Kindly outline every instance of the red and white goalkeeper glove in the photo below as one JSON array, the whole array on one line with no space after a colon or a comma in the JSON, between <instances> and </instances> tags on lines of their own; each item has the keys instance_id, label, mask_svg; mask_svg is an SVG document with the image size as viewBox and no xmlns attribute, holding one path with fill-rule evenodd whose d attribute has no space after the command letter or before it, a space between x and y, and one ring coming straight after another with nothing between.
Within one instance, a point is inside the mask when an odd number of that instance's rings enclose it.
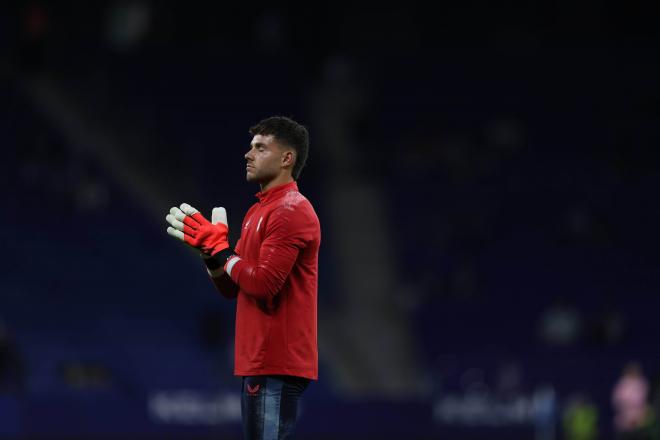
<instances>
[{"instance_id":1,"label":"red and white goalkeeper glove","mask_svg":"<svg viewBox=\"0 0 660 440\"><path fill-rule=\"evenodd\" d=\"M211 256L215 255L230 248L228 241L228 228L226 212L225 208L214 208L212 214L212 222L210 222L196 209L186 203L182 203L179 208L175 207L170 209L170 213L166 216L166 220L171 226L167 228L167 233L172 236L182 241L206 255Z\"/></svg>"}]
</instances>

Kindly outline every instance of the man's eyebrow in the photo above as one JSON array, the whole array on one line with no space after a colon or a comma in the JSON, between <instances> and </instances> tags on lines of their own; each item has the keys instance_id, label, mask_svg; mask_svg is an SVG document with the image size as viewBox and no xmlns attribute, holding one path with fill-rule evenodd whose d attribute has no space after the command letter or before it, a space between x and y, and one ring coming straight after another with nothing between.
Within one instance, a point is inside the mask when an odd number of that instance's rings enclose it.
<instances>
[{"instance_id":1,"label":"man's eyebrow","mask_svg":"<svg viewBox=\"0 0 660 440\"><path fill-rule=\"evenodd\" d=\"M256 142L251 144L252 147L266 147L266 144L261 142Z\"/></svg>"}]
</instances>

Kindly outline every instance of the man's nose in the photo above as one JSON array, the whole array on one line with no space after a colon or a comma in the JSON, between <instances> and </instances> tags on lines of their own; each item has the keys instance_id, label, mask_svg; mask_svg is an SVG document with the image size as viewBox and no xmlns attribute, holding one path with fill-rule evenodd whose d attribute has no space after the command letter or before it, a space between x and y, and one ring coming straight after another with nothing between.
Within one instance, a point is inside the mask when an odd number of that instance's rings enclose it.
<instances>
[{"instance_id":1,"label":"man's nose","mask_svg":"<svg viewBox=\"0 0 660 440\"><path fill-rule=\"evenodd\" d=\"M244 156L245 159L247 160L251 160L252 158L251 154L251 150L248 150Z\"/></svg>"}]
</instances>

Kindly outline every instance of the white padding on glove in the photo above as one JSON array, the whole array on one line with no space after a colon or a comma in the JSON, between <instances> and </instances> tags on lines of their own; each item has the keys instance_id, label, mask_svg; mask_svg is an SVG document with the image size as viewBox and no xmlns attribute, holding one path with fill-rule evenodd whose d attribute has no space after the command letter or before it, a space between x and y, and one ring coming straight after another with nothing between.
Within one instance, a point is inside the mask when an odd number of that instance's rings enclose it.
<instances>
[{"instance_id":1,"label":"white padding on glove","mask_svg":"<svg viewBox=\"0 0 660 440\"><path fill-rule=\"evenodd\" d=\"M185 214L191 216L198 213L199 211L188 204L186 203L182 203L180 206L181 211Z\"/></svg>"},{"instance_id":2,"label":"white padding on glove","mask_svg":"<svg viewBox=\"0 0 660 440\"><path fill-rule=\"evenodd\" d=\"M215 224L221 223L227 226L228 226L227 215L226 211L224 207L217 207L212 209L212 223Z\"/></svg>"},{"instance_id":3,"label":"white padding on glove","mask_svg":"<svg viewBox=\"0 0 660 440\"><path fill-rule=\"evenodd\" d=\"M184 242L185 242L184 233L181 231L174 228L170 226L170 227L167 228L167 233L172 236Z\"/></svg>"},{"instance_id":4,"label":"white padding on glove","mask_svg":"<svg viewBox=\"0 0 660 440\"><path fill-rule=\"evenodd\" d=\"M169 213L166 217L166 221L175 229L179 231L184 231L184 223L181 221L177 220L175 216Z\"/></svg>"}]
</instances>

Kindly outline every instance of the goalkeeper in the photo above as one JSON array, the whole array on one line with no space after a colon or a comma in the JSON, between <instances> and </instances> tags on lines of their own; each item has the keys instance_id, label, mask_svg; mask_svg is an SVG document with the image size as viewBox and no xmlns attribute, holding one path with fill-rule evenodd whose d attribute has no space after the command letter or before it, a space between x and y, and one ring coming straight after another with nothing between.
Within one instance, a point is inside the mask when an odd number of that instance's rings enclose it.
<instances>
[{"instance_id":1,"label":"goalkeeper","mask_svg":"<svg viewBox=\"0 0 660 440\"><path fill-rule=\"evenodd\" d=\"M317 322L318 255L320 242L320 224L312 205L299 191L296 182L308 156L309 136L305 127L286 117L270 117L249 129L253 139L246 155L246 181L260 184L260 191L256 195L258 201L247 211L242 224L240 238L233 249L228 242L228 225L224 208L214 208L211 223L194 208L185 203L171 209L166 218L169 224L168 233L200 251L212 281L219 292L229 299L236 299L235 362L234 374L242 377L241 403L244 434L247 439L290 439L295 427L299 399L311 380L318 379Z\"/></svg>"}]
</instances>

